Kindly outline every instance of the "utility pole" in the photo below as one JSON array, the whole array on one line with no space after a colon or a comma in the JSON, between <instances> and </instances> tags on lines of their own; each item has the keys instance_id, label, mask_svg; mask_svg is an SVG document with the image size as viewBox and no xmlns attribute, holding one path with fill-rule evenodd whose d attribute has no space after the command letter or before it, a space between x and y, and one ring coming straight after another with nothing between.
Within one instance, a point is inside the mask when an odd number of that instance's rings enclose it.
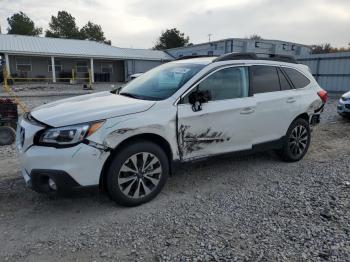
<instances>
[{"instance_id":1,"label":"utility pole","mask_svg":"<svg viewBox=\"0 0 350 262\"><path fill-rule=\"evenodd\" d=\"M209 42L210 43L211 42L211 38L212 34L208 34Z\"/></svg>"}]
</instances>

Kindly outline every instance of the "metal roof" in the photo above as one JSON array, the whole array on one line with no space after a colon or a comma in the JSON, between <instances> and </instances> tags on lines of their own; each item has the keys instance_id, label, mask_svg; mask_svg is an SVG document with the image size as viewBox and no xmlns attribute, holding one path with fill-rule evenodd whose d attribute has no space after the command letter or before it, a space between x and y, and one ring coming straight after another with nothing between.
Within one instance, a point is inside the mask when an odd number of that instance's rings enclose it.
<instances>
[{"instance_id":1,"label":"metal roof","mask_svg":"<svg viewBox=\"0 0 350 262\"><path fill-rule=\"evenodd\" d=\"M213 44L228 41L248 42L251 41L251 42L270 43L274 44L275 43L285 44L301 46L308 47L310 48L310 45L306 45L293 42L284 41L282 40L264 39L254 40L256 39L242 38L226 38L224 39L216 40L208 42L193 44L189 46L179 47L167 49L168 50L170 51L179 49L183 49L187 48L196 47L204 45Z\"/></svg>"},{"instance_id":2,"label":"metal roof","mask_svg":"<svg viewBox=\"0 0 350 262\"><path fill-rule=\"evenodd\" d=\"M16 35L0 34L0 53L31 55L54 56L77 57L113 59L127 59L150 60L174 60L171 56L162 51L146 49L120 48L93 41L55 38L38 37L30 36Z\"/></svg>"}]
</instances>

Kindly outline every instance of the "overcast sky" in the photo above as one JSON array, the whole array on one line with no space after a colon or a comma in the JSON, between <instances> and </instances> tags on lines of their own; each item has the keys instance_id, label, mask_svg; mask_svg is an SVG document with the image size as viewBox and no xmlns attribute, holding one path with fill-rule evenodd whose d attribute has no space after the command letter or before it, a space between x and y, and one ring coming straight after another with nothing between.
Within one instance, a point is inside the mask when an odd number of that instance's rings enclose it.
<instances>
[{"instance_id":1,"label":"overcast sky","mask_svg":"<svg viewBox=\"0 0 350 262\"><path fill-rule=\"evenodd\" d=\"M212 34L212 40L234 37L247 37L253 34L257 34L267 39L274 39L290 41L304 44L325 43L329 42L334 46L347 46L350 41L350 0L61 0L57 1L41 0L0 0L0 20L2 33L6 33L8 27L6 18L16 12L23 11L40 27L47 30L51 15L57 15L58 10L66 10L76 18L77 25L80 27L90 20L101 25L105 33L106 38L112 40L113 45L123 47L146 48L152 47L162 30L175 27L189 36L192 43L208 42L208 34Z\"/></svg>"}]
</instances>

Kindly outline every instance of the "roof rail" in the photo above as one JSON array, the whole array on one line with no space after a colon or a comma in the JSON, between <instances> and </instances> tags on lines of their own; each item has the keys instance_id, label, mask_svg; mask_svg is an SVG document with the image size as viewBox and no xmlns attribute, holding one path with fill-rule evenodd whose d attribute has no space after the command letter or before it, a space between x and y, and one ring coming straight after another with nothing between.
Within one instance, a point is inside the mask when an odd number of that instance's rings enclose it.
<instances>
[{"instance_id":1,"label":"roof rail","mask_svg":"<svg viewBox=\"0 0 350 262\"><path fill-rule=\"evenodd\" d=\"M232 60L265 60L276 61L292 63L298 63L294 57L292 56L275 54L257 53L230 53L220 56L213 60L213 62L225 61ZM262 55L263 56L258 56L258 55Z\"/></svg>"},{"instance_id":2,"label":"roof rail","mask_svg":"<svg viewBox=\"0 0 350 262\"><path fill-rule=\"evenodd\" d=\"M258 58L256 54L254 53L228 53L230 54L225 54L213 60L213 62L225 61L232 60L256 60Z\"/></svg>"},{"instance_id":3,"label":"roof rail","mask_svg":"<svg viewBox=\"0 0 350 262\"><path fill-rule=\"evenodd\" d=\"M187 59L196 58L209 57L207 58L212 57L216 57L216 56L200 55L187 55L189 56L184 56L176 58L175 60L182 60Z\"/></svg>"}]
</instances>

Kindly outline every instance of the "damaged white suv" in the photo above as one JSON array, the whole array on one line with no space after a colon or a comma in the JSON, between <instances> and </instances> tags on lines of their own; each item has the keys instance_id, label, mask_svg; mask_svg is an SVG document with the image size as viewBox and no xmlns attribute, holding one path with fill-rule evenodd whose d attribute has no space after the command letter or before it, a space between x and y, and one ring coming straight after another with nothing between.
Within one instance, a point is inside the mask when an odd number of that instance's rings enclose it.
<instances>
[{"instance_id":1,"label":"damaged white suv","mask_svg":"<svg viewBox=\"0 0 350 262\"><path fill-rule=\"evenodd\" d=\"M54 193L65 192L77 187L99 185L108 192L109 196L119 204L130 206L139 205L152 199L160 192L168 177L173 171L175 164L235 152L242 152L275 149L284 161L299 161L306 153L310 143L310 125L318 123L322 109L327 98L327 93L319 87L306 66L289 61L286 57L276 56L268 58L259 58L254 54L229 54L218 58L212 57L177 60L160 66L140 76L118 91L96 93L62 100L41 106L26 114L19 122L17 134L17 145L22 167L22 174L28 185L38 192Z\"/></svg>"}]
</instances>

